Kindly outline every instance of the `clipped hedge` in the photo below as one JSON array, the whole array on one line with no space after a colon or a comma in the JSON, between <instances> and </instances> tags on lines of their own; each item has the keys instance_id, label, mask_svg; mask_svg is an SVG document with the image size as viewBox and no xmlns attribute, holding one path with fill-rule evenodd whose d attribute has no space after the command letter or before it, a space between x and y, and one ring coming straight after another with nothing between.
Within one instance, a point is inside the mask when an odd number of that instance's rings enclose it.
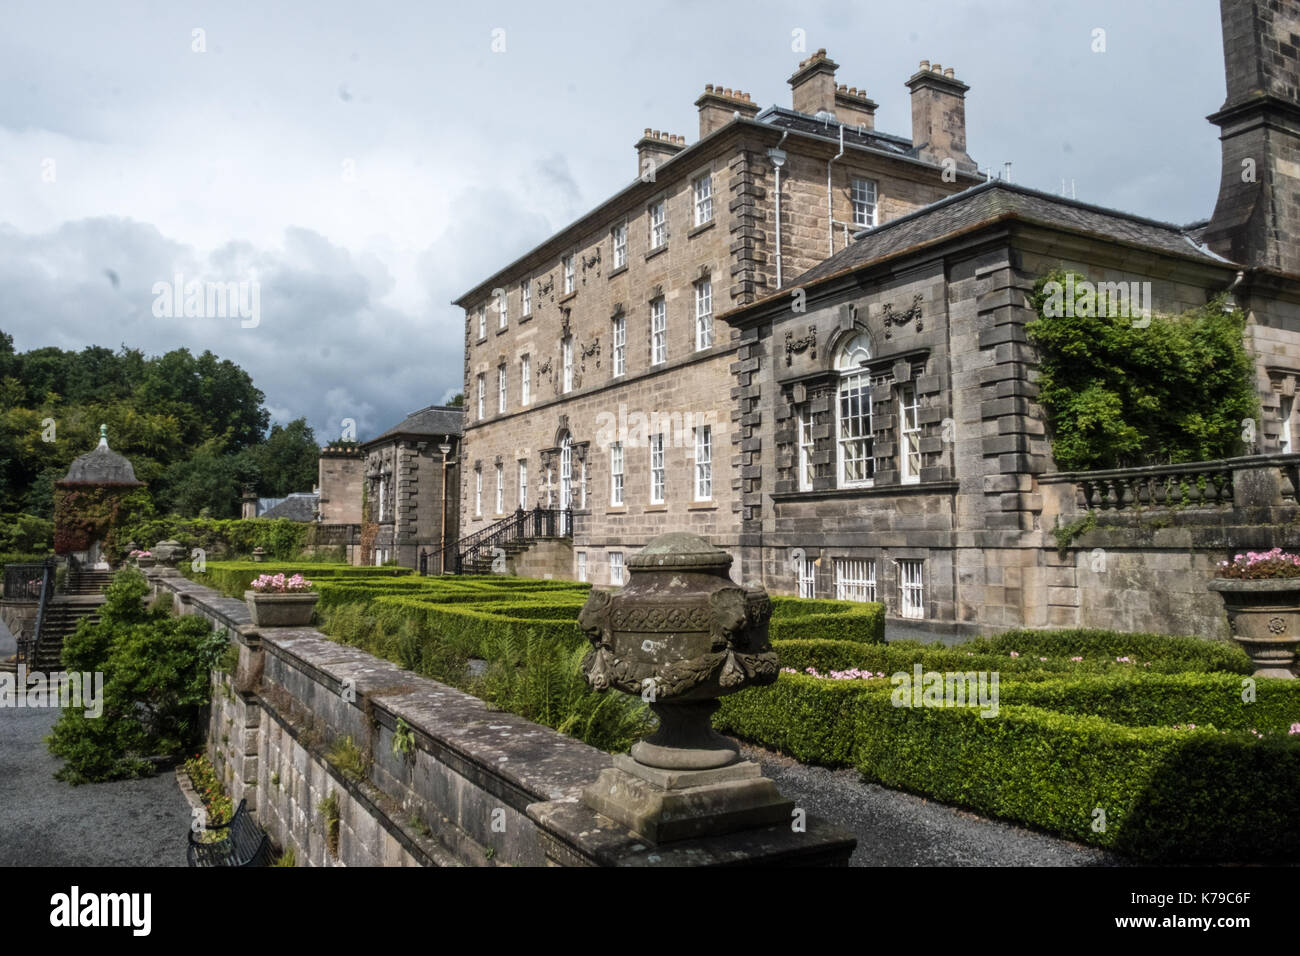
<instances>
[{"instance_id":1,"label":"clipped hedge","mask_svg":"<svg viewBox=\"0 0 1300 956\"><path fill-rule=\"evenodd\" d=\"M846 608L822 612L809 612L783 601L774 603L774 612L769 627L769 636L774 640L809 639L813 638L856 642L866 644L884 643L885 607L878 603L809 601L818 604L846 604Z\"/></svg>"},{"instance_id":2,"label":"clipped hedge","mask_svg":"<svg viewBox=\"0 0 1300 956\"><path fill-rule=\"evenodd\" d=\"M1189 672L1180 674L1115 673L1066 679L1039 674L1005 675L1000 682L998 716L983 718L977 708L896 708L890 680L830 680L783 672L773 687L746 690L722 699L715 726L816 765L856 767L868 780L1149 859L1194 860L1300 859L1300 830L1293 823L1300 808L1300 740L1286 732L1300 716L1300 681L1256 680L1256 702L1244 703L1240 675ZM1097 807L1105 811L1105 830L1094 829ZM1197 730L1175 730L1174 725L1197 724ZM843 644L828 649L848 653Z\"/></svg>"},{"instance_id":3,"label":"clipped hedge","mask_svg":"<svg viewBox=\"0 0 1300 956\"><path fill-rule=\"evenodd\" d=\"M211 587L231 597L241 597L253 579L263 574L301 573L323 591L327 582L342 579L395 578L412 575L409 568L353 566L349 564L300 562L284 565L250 561L208 562L204 572L192 572L188 564L182 560L177 568L197 582Z\"/></svg>"},{"instance_id":4,"label":"clipped hedge","mask_svg":"<svg viewBox=\"0 0 1300 956\"><path fill-rule=\"evenodd\" d=\"M774 641L782 665L802 672L809 666L823 673L854 668L889 674L909 670L918 662L927 670L951 671L990 670L1022 680L1076 679L1091 674L1129 673L1150 675L1162 673L1213 672L1248 674L1254 669L1245 654L1234 645L1194 638L1164 637L1162 641L1149 640L1153 635L1137 635L1132 647L1124 642L1125 635L1110 635L1114 640L1073 643L1074 630L1031 632L1034 643L1010 641L1001 646L982 639L948 647L907 641L878 644L826 639ZM1013 647L1033 648L1011 656ZM1131 664L1118 661L1120 657L1128 657ZM1085 632L1091 639L1097 632Z\"/></svg>"}]
</instances>

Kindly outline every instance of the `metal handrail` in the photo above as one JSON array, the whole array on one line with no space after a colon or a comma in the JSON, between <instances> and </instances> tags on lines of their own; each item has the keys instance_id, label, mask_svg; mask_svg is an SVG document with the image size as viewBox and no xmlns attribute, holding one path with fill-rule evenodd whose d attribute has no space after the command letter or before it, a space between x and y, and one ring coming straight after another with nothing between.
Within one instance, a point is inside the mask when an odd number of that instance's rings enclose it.
<instances>
[{"instance_id":1,"label":"metal handrail","mask_svg":"<svg viewBox=\"0 0 1300 956\"><path fill-rule=\"evenodd\" d=\"M543 508L539 505L529 512L520 507L514 513L453 543L428 554L424 566L425 574L461 573L466 563L475 561L483 550L496 548L511 541L540 538L573 537L572 509L555 509Z\"/></svg>"},{"instance_id":2,"label":"metal handrail","mask_svg":"<svg viewBox=\"0 0 1300 956\"><path fill-rule=\"evenodd\" d=\"M26 661L31 664L39 648L40 640L47 609L52 598L55 586L55 560L52 556L44 561L41 589L32 639L20 642L18 653L18 658Z\"/></svg>"}]
</instances>

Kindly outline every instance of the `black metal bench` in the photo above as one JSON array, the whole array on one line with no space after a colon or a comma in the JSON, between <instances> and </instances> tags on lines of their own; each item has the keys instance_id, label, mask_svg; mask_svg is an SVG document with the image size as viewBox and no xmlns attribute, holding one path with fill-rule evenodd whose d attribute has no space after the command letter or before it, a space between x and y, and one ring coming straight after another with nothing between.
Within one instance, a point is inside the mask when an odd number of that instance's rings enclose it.
<instances>
[{"instance_id":1,"label":"black metal bench","mask_svg":"<svg viewBox=\"0 0 1300 956\"><path fill-rule=\"evenodd\" d=\"M247 812L246 800L242 800L229 822L208 827L208 831L225 831L225 836L213 842L201 842L192 830L188 835L189 846L187 852L188 865L192 867L264 867L272 864L270 839Z\"/></svg>"}]
</instances>

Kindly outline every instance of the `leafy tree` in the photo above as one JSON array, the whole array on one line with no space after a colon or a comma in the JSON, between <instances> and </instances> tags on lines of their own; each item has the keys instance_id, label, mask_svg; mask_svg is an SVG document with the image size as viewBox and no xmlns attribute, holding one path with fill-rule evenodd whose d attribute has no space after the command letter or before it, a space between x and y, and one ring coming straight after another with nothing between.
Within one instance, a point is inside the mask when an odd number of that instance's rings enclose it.
<instances>
[{"instance_id":1,"label":"leafy tree","mask_svg":"<svg viewBox=\"0 0 1300 956\"><path fill-rule=\"evenodd\" d=\"M247 455L248 463L258 476L257 485L259 492L268 497L283 497L293 492L310 491L316 482L319 474L318 463L320 451L313 430L302 417L283 427L275 425L264 442L249 449Z\"/></svg>"}]
</instances>

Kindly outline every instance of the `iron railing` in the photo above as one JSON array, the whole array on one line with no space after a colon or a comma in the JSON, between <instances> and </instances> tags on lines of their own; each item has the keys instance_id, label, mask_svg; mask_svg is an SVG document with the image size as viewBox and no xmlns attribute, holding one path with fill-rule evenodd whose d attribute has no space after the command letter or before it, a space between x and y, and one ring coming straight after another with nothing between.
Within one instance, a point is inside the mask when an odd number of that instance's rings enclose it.
<instances>
[{"instance_id":1,"label":"iron railing","mask_svg":"<svg viewBox=\"0 0 1300 956\"><path fill-rule=\"evenodd\" d=\"M543 508L539 506L530 511L520 508L513 514L471 534L446 547L420 556L420 573L430 575L447 573L460 574L484 558L494 558L510 544L533 539L560 538L572 538L573 530L572 509Z\"/></svg>"},{"instance_id":2,"label":"iron railing","mask_svg":"<svg viewBox=\"0 0 1300 956\"><path fill-rule=\"evenodd\" d=\"M47 557L43 565L37 615L31 640L19 642L19 658L30 662L39 648L47 611L55 589L56 571L56 561L54 557Z\"/></svg>"},{"instance_id":3,"label":"iron railing","mask_svg":"<svg viewBox=\"0 0 1300 956\"><path fill-rule=\"evenodd\" d=\"M6 564L4 570L4 600L9 601L36 601L40 599L45 563L29 563L27 564Z\"/></svg>"}]
</instances>

